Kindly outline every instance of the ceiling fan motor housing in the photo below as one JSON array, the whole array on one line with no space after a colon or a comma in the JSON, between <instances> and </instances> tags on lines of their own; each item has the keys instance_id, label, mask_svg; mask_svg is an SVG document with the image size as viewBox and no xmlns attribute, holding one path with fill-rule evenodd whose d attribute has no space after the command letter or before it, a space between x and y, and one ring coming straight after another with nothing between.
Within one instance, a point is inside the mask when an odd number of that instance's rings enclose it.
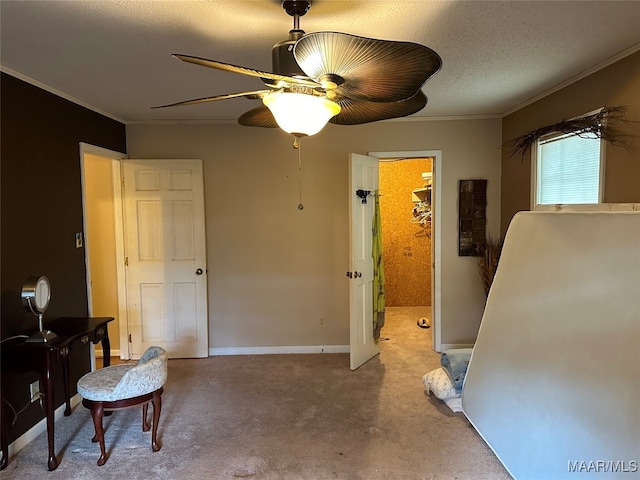
<instances>
[{"instance_id":1,"label":"ceiling fan motor housing","mask_svg":"<svg viewBox=\"0 0 640 480\"><path fill-rule=\"evenodd\" d=\"M301 76L306 77L305 73L301 69L295 59L293 53L293 48L298 39L302 37L305 32L299 29L290 30L288 39L275 44L272 49L272 71L278 74L297 77Z\"/></svg>"},{"instance_id":2,"label":"ceiling fan motor housing","mask_svg":"<svg viewBox=\"0 0 640 480\"><path fill-rule=\"evenodd\" d=\"M272 71L278 74L295 77L308 77L301 69L295 59L293 53L294 44L306 33L299 28L299 17L304 16L310 8L311 4L310 0L284 0L281 5L287 14L293 17L294 21L293 29L289 31L289 39L275 44L272 49Z\"/></svg>"}]
</instances>

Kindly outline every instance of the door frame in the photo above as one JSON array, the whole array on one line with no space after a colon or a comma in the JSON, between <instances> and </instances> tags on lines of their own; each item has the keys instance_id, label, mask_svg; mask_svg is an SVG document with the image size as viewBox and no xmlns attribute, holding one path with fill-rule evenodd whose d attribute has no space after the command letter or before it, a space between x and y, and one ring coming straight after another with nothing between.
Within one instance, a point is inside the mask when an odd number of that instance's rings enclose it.
<instances>
[{"instance_id":1,"label":"door frame","mask_svg":"<svg viewBox=\"0 0 640 480\"><path fill-rule=\"evenodd\" d=\"M432 167L432 222L431 253L432 257L431 274L431 317L432 349L438 352L441 351L442 342L441 337L441 286L442 274L441 270L442 260L441 252L442 218L441 213L442 197L441 190L438 186L438 178L442 171L442 150L417 150L415 151L388 151L370 152L366 155L377 158L382 161L386 159L405 159L429 157L433 158Z\"/></svg>"},{"instance_id":2,"label":"door frame","mask_svg":"<svg viewBox=\"0 0 640 480\"><path fill-rule=\"evenodd\" d=\"M80 153L81 181L82 191L83 229L85 262L86 270L86 285L88 301L88 315L93 316L93 304L91 282L91 265L90 256L91 240L88 236L86 227L87 221L87 188L85 176L85 155L90 154L111 160L113 193L113 202L115 223L116 265L118 317L118 321L120 348L120 359L131 359L128 338L128 325L126 309L126 302L124 252L124 239L122 201L121 160L128 158L127 154L85 143L81 141L79 145ZM91 368L95 370L95 351L92 343Z\"/></svg>"}]
</instances>

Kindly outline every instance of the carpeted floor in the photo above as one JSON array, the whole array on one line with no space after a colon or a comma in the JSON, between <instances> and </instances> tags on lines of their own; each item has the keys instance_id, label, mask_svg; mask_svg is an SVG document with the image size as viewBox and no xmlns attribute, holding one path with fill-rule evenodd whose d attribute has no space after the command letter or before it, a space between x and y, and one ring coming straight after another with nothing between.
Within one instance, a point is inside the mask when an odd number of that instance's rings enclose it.
<instances>
[{"instance_id":1,"label":"carpeted floor","mask_svg":"<svg viewBox=\"0 0 640 480\"><path fill-rule=\"evenodd\" d=\"M142 433L140 426L140 408L117 412L105 419L107 449L110 456L105 466L98 467L99 446L91 442L93 426L88 410L79 405L70 417L64 417L56 423L56 446L61 466L51 473L46 468L46 434L41 435L11 459L7 468L0 473L2 479L129 480L144 479L230 479L245 478L259 480L300 479L387 480L452 479L507 479L512 478L461 413L453 413L441 401L425 395L421 376L439 365L439 355L431 350L431 329L418 328L416 321L429 315L429 307L393 307L388 309L386 325L382 332L379 355L355 371L350 371L347 354L234 356L192 360L169 360L169 381L165 387L159 433L163 447L154 454L150 446L150 433Z\"/></svg>"}]
</instances>

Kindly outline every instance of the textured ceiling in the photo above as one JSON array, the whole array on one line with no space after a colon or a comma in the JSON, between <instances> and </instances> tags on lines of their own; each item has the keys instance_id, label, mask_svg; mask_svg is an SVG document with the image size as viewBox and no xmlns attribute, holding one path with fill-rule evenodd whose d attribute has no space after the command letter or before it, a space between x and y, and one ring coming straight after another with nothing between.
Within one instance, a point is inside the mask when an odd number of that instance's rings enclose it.
<instances>
[{"instance_id":1,"label":"textured ceiling","mask_svg":"<svg viewBox=\"0 0 640 480\"><path fill-rule=\"evenodd\" d=\"M149 107L188 99L263 88L259 79L183 63L171 57L171 53L182 53L263 70L271 71L271 45L287 38L293 22L277 0L146 1L109 0L74 0L18 1L0 0L0 62L4 71L37 82L60 94L124 122L183 121L234 121L243 112L259 104L254 100L240 98L199 105L153 110ZM418 42L435 50L443 58L443 68L422 88L430 102L416 117L500 116L595 68L640 49L640 1L478 1L316 0L307 14L300 19L300 27L307 32L329 30L382 39Z\"/></svg>"}]
</instances>

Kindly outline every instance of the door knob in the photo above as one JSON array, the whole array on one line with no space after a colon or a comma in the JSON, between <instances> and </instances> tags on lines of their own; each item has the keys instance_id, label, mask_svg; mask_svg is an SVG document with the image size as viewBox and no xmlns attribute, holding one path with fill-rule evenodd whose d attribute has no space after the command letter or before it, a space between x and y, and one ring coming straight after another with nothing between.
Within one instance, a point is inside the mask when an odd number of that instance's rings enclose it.
<instances>
[{"instance_id":1,"label":"door knob","mask_svg":"<svg viewBox=\"0 0 640 480\"><path fill-rule=\"evenodd\" d=\"M200 268L198 268L195 273L197 274L195 275L201 275L203 274L203 270Z\"/></svg>"}]
</instances>

